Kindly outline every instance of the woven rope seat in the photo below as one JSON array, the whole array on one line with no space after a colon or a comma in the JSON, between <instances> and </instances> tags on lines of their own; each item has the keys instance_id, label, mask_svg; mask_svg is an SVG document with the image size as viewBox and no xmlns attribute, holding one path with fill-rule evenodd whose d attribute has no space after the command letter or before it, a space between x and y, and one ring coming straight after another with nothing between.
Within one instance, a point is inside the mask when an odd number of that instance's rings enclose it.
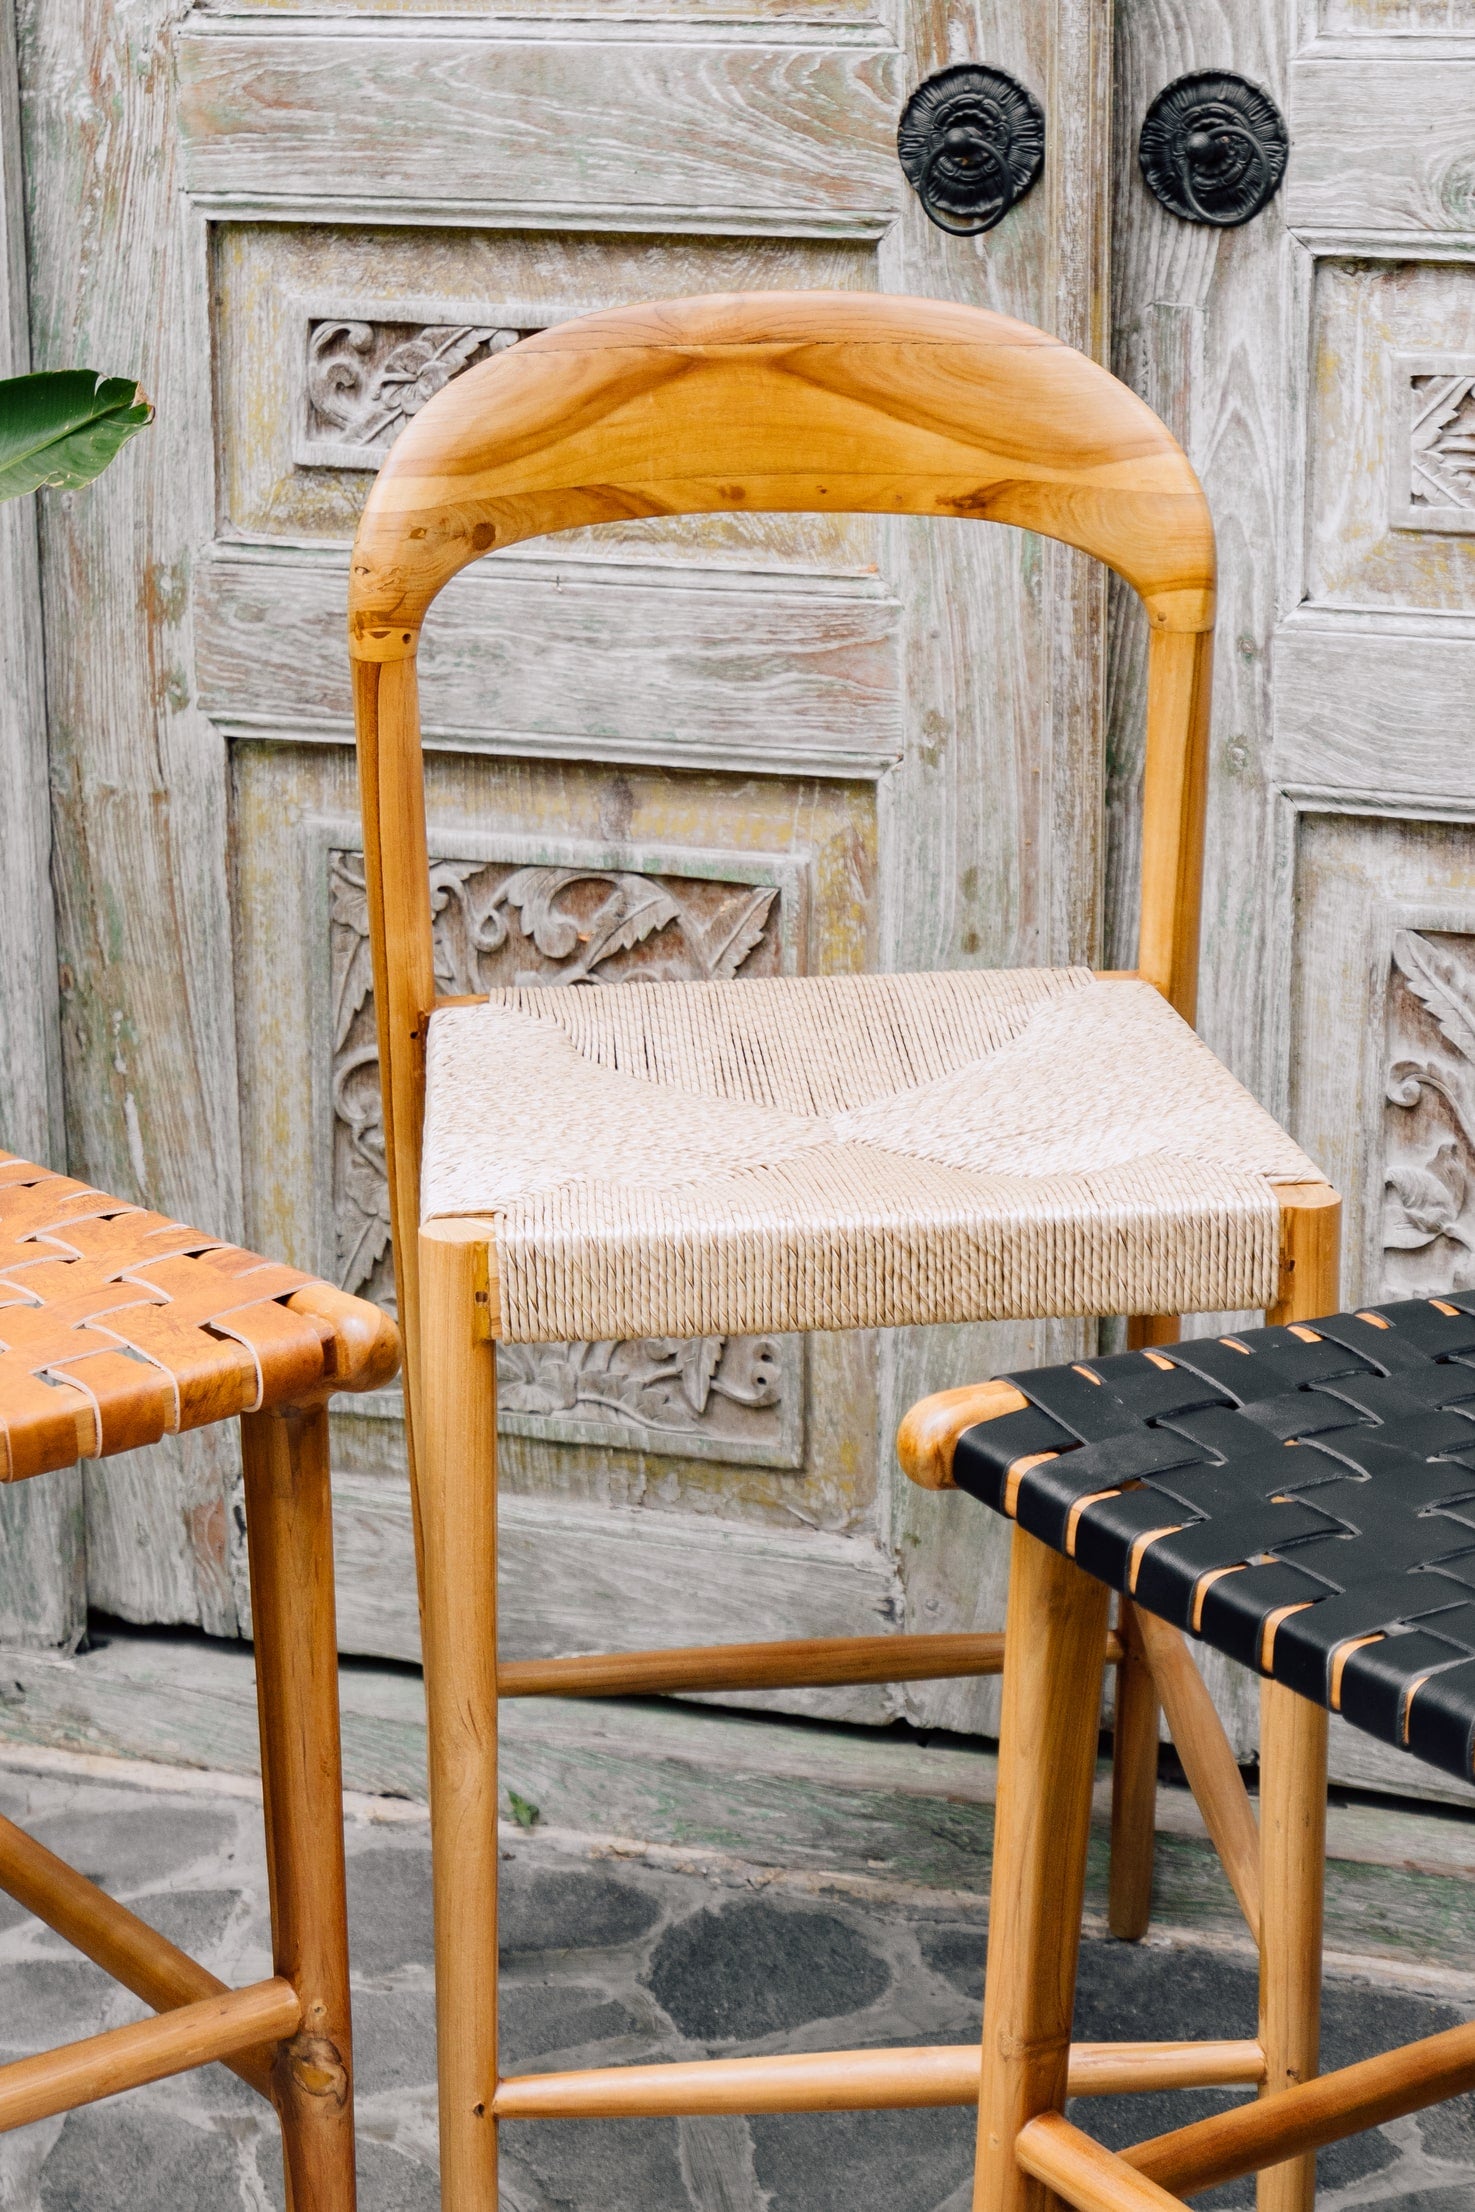
<instances>
[{"instance_id":1,"label":"woven rope seat","mask_svg":"<svg viewBox=\"0 0 1475 2212\"><path fill-rule=\"evenodd\" d=\"M849 1328L1011 1317L1264 1308L1275 1296L1280 1217L1272 1183L1313 1181L1318 1171L1149 984L1072 969L623 985L617 989L501 989L482 1004L438 1010L429 1025L422 1217L490 1216L495 1229L503 1335L514 1342Z\"/></svg>"},{"instance_id":2,"label":"woven rope seat","mask_svg":"<svg viewBox=\"0 0 1475 2212\"><path fill-rule=\"evenodd\" d=\"M397 1332L377 1310L305 1274L0 1151L0 1479L21 1479L157 1441L166 1432L200 1427L234 1415L318 1399L327 1391L367 1389L389 1378L398 1362Z\"/></svg>"},{"instance_id":3,"label":"woven rope seat","mask_svg":"<svg viewBox=\"0 0 1475 2212\"><path fill-rule=\"evenodd\" d=\"M1139 1605L1383 1740L1467 1780L1475 1769L1475 1293L1453 1294L1007 1377L1029 1405L964 1430L956 1444L953 1481Z\"/></svg>"}]
</instances>

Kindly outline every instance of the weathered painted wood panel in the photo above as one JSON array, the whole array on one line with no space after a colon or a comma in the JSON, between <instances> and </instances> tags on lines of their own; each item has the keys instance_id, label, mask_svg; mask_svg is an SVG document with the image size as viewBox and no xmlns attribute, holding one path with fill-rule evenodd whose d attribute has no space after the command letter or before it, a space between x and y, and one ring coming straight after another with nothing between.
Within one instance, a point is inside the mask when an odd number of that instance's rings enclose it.
<instances>
[{"instance_id":1,"label":"weathered painted wood panel","mask_svg":"<svg viewBox=\"0 0 1475 2212\"><path fill-rule=\"evenodd\" d=\"M1415 40L1441 45L1455 37L1470 38L1475 32L1470 10L1470 0L1317 0L1314 16L1314 31L1329 39L1369 39L1392 34L1408 44Z\"/></svg>"},{"instance_id":2,"label":"weathered painted wood panel","mask_svg":"<svg viewBox=\"0 0 1475 2212\"><path fill-rule=\"evenodd\" d=\"M1099 948L1104 574L1078 554L1013 532L960 523L888 525L891 564L909 612L905 637L909 740L904 758L878 791L880 966L902 969L1094 959ZM972 0L965 7L917 9L908 60L910 83L958 59L983 58L1014 73L1042 99L1048 118L1044 174L1034 192L985 238L959 241L934 228L909 194L879 256L885 288L981 304L1043 325L1101 359L1106 351L1110 11L1104 0L1058 0L1022 7L1009 0ZM917 1396L956 1381L1080 1349L1080 1332L1049 1325L888 1332L880 1339L880 1507L901 1570L909 1629L1002 1627L1007 1577L1007 1533L991 1519L914 1490L896 1469L892 1442L899 1417ZM996 1725L997 1684L977 1681L906 1686L905 1712L920 1724L986 1732Z\"/></svg>"},{"instance_id":3,"label":"weathered painted wood panel","mask_svg":"<svg viewBox=\"0 0 1475 2212\"><path fill-rule=\"evenodd\" d=\"M666 41L587 24L553 44L489 13L475 23L348 19L335 28L262 16L249 34L202 17L178 41L187 187L217 203L317 203L324 217L335 203L372 204L384 220L398 203L516 223L591 221L617 229L635 214L659 211L663 224L689 230L881 228L894 216L902 191L893 138L903 87L886 32L868 26L855 46L807 37L803 44L707 35Z\"/></svg>"},{"instance_id":4,"label":"weathered painted wood panel","mask_svg":"<svg viewBox=\"0 0 1475 2212\"><path fill-rule=\"evenodd\" d=\"M1287 281L1283 200L1241 229L1225 231L1179 222L1148 193L1134 157L1142 117L1161 86L1196 68L1232 68L1284 99L1291 9L1215 0L1187 11L1168 0L1131 0L1117 9L1115 217L1113 277L1115 366L1173 425L1205 483L1218 535L1221 616L1216 640L1199 1028L1250 1089L1275 1104L1274 1014L1265 985L1272 922L1264 892L1269 865L1266 759L1271 737L1267 667L1274 627L1289 588L1281 562L1295 531L1298 383L1295 296ZM1112 838L1126 840L1122 861L1108 866L1107 965L1127 963L1136 939L1135 883L1129 866L1140 785L1145 667L1141 619L1125 593L1115 594L1108 769Z\"/></svg>"},{"instance_id":5,"label":"weathered painted wood panel","mask_svg":"<svg viewBox=\"0 0 1475 2212\"><path fill-rule=\"evenodd\" d=\"M1470 722L1472 518L1461 463L1467 355L1475 351L1474 170L1475 46L1433 35L1460 28L1412 0L1325 0L1318 10L1215 0L1187 12L1159 0L1129 0L1118 9L1116 338L1118 369L1169 417L1204 479L1216 517L1221 559L1200 1028L1246 1083L1288 1124L1349 1198L1343 1297L1358 1300L1463 1281L1468 1136L1437 1087L1464 1099L1469 1081L1429 1002L1470 998ZM1151 201L1130 157L1147 103L1165 83L1194 68L1230 68L1266 87L1290 115L1293 148L1284 192L1243 229L1224 232L1174 221ZM1142 641L1122 598L1113 639L1108 949L1113 964L1129 956ZM1364 1786L1427 1792L1433 1779L1339 1731L1335 1771ZM1236 1669L1206 1668L1240 1752L1255 1744L1255 1703Z\"/></svg>"},{"instance_id":6,"label":"weathered painted wood panel","mask_svg":"<svg viewBox=\"0 0 1475 2212\"><path fill-rule=\"evenodd\" d=\"M1285 785L1427 800L1438 806L1475 804L1475 748L1471 741L1475 678L1475 630L1463 635L1463 621L1444 634L1428 625L1403 630L1369 617L1342 621L1317 610L1282 626L1274 645L1275 775Z\"/></svg>"},{"instance_id":7,"label":"weathered painted wood panel","mask_svg":"<svg viewBox=\"0 0 1475 2212\"><path fill-rule=\"evenodd\" d=\"M0 965L0 1146L44 1158L60 1144L61 1096L55 936L49 871L51 842L47 770L40 586L34 498L0 503L0 597L6 616L0 627L0 925L5 953ZM31 368L15 27L12 0L0 4L0 377L24 376Z\"/></svg>"},{"instance_id":8,"label":"weathered painted wood panel","mask_svg":"<svg viewBox=\"0 0 1475 2212\"><path fill-rule=\"evenodd\" d=\"M1463 1285L1470 1263L1475 1133L1471 1108L1475 1064L1463 1049L1459 1015L1475 1003L1475 829L1469 821L1402 820L1338 810L1333 799L1299 820L1296 884L1301 936L1294 1001L1293 1101L1297 1119L1349 1196L1347 1235L1348 1289L1356 1297L1402 1296Z\"/></svg>"},{"instance_id":9,"label":"weathered painted wood panel","mask_svg":"<svg viewBox=\"0 0 1475 2212\"><path fill-rule=\"evenodd\" d=\"M439 344L460 333L476 341L464 360L507 337L644 297L777 289L870 290L877 281L875 245L866 239L628 233L549 227L528 231L498 225L328 221L320 212L301 222L224 221L211 224L214 363L217 385L220 534L296 542L351 541L377 455L349 464L341 448L362 444L368 414L381 426L369 441L380 449L419 395L405 347L435 325ZM667 522L639 521L564 534L545 551L559 569L572 560L665 565L700 561L701 568L875 575L878 557L873 526L859 517L732 514Z\"/></svg>"},{"instance_id":10,"label":"weathered painted wood panel","mask_svg":"<svg viewBox=\"0 0 1475 2212\"><path fill-rule=\"evenodd\" d=\"M565 753L626 763L619 776L545 777L542 787L523 765L512 780L475 791L463 768L441 850L493 855L498 826L533 838L573 828L587 802L607 865L660 846L679 875L681 848L815 845L810 961L917 963L1069 957L1092 944L1099 761L1099 578L1072 557L1005 532L740 520L542 548L504 573L597 610L599 593L647 593L671 646L684 645L683 607L725 624L728 608L697 608L698 592L746 602L766 653L787 654L804 624L875 623L883 606L900 602L900 774L883 776L878 797L888 857L873 877L871 801L848 795L850 859L838 875L810 786L782 782L770 805L751 781L659 780L632 771L659 757L667 769L699 765L713 715L723 718L728 768L873 772L886 734L884 687L871 684L860 745L806 749L806 716L753 712L762 685L724 688L721 655L698 711L640 715L654 671L648 655L619 735L599 733L610 704L552 653L527 695ZM362 487L291 435L301 403L293 365L312 316L349 315L374 330L401 322L523 327L630 295L740 282L873 284L983 300L1094 341L1106 203L1078 188L1105 62L1102 9L1071 5L1024 22L1010 0L976 16L977 45L1037 84L1066 119L1045 185L985 245L942 238L909 199L877 262L819 267L816 248L769 240L762 270L719 265L713 245L669 236L635 266L614 238L600 252L428 229L419 248L403 233L377 232L374 259L348 229L229 226L217 261L224 476L233 524L288 546L305 535L347 537ZM941 1626L954 1599L994 1624L1003 1602L986 1521L917 1513L889 1493L891 1405L881 1419L879 1488L865 1370L870 1347L813 1346L805 1463L799 1477L610 1451L597 1457L508 1440L507 1483L548 1497L667 1500L707 1516L702 1588L723 1577L728 1532L753 1517L811 1521L862 1549L895 1544L907 1566L909 1616ZM262 842L269 774L291 809L286 755L236 744L256 797L238 806L242 1036L259 1037L275 1067L301 1066L305 1047L286 1039L268 943L306 943L309 927L281 929L284 870ZM492 616L460 630L466 684L481 718L498 681ZM248 1162L283 1159L281 1106L253 1080L247 1061ZM305 1214L282 1201L289 1181L249 1166L265 1242ZM582 1640L631 1641L627 1613L593 1587ZM393 1453L339 1426L354 1464L392 1489ZM242 736L262 725L231 719L251 647L211 702ZM978 1726L989 1692L922 1691ZM949 1347L935 1337L893 1396L925 1386ZM918 75L952 57L928 26L910 63ZM783 187L798 230L813 227L801 182ZM828 698L843 697L856 649L846 641ZM992 1345L994 1361L1030 1356L1017 1331ZM207 670L217 637L201 597L200 645ZM279 735L309 735L284 709L270 708ZM748 238L722 250L753 262L763 241ZM553 750L524 726L520 753ZM865 235L865 203L840 226ZM626 179L621 207L647 185ZM252 920L258 879L268 902Z\"/></svg>"},{"instance_id":11,"label":"weathered painted wood panel","mask_svg":"<svg viewBox=\"0 0 1475 2212\"><path fill-rule=\"evenodd\" d=\"M1358 238L1447 244L1475 237L1475 144L1471 134L1467 52L1406 58L1391 40L1381 51L1302 57L1291 70L1289 116L1294 151L1285 186L1286 222L1303 237L1351 247Z\"/></svg>"},{"instance_id":12,"label":"weathered painted wood panel","mask_svg":"<svg viewBox=\"0 0 1475 2212\"><path fill-rule=\"evenodd\" d=\"M428 625L420 664L423 725L431 743L524 756L550 755L780 772L879 775L901 755L903 736L898 604L877 582L791 578L755 589L755 579L719 574L688 590L670 576L625 583L626 569L585 581L588 563L559 567L552 556L535 562L489 559L447 588ZM227 729L351 737L351 696L344 654L347 555L226 547L196 568L196 649L201 703Z\"/></svg>"},{"instance_id":13,"label":"weathered painted wood panel","mask_svg":"<svg viewBox=\"0 0 1475 2212\"><path fill-rule=\"evenodd\" d=\"M147 650L114 666L98 611L124 590L121 550L57 569L57 595L95 590L87 622L53 625L67 789L118 793L112 816L71 820L67 916L84 984L73 1049L96 1156L132 1166L134 1186L316 1266L334 1256L339 1079L350 1080L358 1033L334 1040L328 884L351 888L353 794L345 755L336 595L394 350L434 329L471 349L625 297L749 285L881 286L987 303L1104 350L1109 13L1104 0L979 0L962 13L901 6L887 23L837 3L816 14L701 6L618 26L571 15L289 18L268 8L96 23L100 0L40 0L31 67L33 173L57 172L50 236L97 239L102 260L57 251L44 316L50 337L107 329L108 254L131 228L154 242L127 294L163 409L158 470L130 480L145 517ZM783 959L807 967L1065 960L1097 950L1103 579L1069 552L985 527L735 519L572 542L487 569L448 602L432 802L448 884L491 897L506 866L776 891ZM888 1559L915 1625L1000 1619L1002 1551L990 1523L893 1492L889 1433L908 1398L955 1373L1066 1350L1068 1333L1021 1330L910 1341L816 1340L808 1346L800 1464L786 1430L764 1457L574 1441L534 1410L506 1444L506 1489L579 1530L596 1510L684 1529L693 1609L726 1605L731 1559L762 1542L839 1560L859 1590ZM930 227L895 167L894 120L907 85L965 54L996 60L1035 88L1052 117L1044 180L986 241L950 238ZM116 1611L229 1621L228 1484L146 1483L124 1465L94 1483L95 1591ZM362 1614L404 1649L413 1612L405 1575L372 1583L373 1510L403 1526L403 1471L388 1411L338 1423L338 1469L362 1504ZM86 64L132 88L103 141L104 226L91 222L87 161L64 110ZM85 927L123 881L177 945L133 991L134 914L104 942ZM786 1568L731 1608L802 1630L839 1583ZM619 1587L596 1574L559 1631L582 1644L644 1640ZM908 1692L908 1712L981 1726L990 1694L977 1686ZM366 369L352 406L311 380L331 354L335 373ZM162 1181L146 1148L164 1143L180 1173Z\"/></svg>"},{"instance_id":14,"label":"weathered painted wood panel","mask_svg":"<svg viewBox=\"0 0 1475 2212\"><path fill-rule=\"evenodd\" d=\"M1468 614L1475 601L1475 482L1467 448L1475 418L1475 290L1469 261L1416 258L1402 253L1377 260L1332 254L1317 259L1310 291L1311 373L1308 422L1306 597L1317 605L1384 610L1434 636L1441 616Z\"/></svg>"},{"instance_id":15,"label":"weathered painted wood panel","mask_svg":"<svg viewBox=\"0 0 1475 2212\"><path fill-rule=\"evenodd\" d=\"M194 704L188 581L192 551L212 535L209 348L203 229L178 192L170 6L120 14L85 0L61 0L23 18L20 45L34 363L41 368L90 364L138 377L158 406L158 420L90 489L43 503L41 543L68 1165L102 1184L230 1235L240 1232L239 1151L227 907L224 743ZM141 1570L138 1583L108 1581L107 1599L126 1611L146 1606L156 1573L177 1595L175 1615L228 1633L236 1626L225 1539L233 1434L211 1431L154 1454L149 1482L100 1486L90 1518L99 1553Z\"/></svg>"},{"instance_id":16,"label":"weathered painted wood panel","mask_svg":"<svg viewBox=\"0 0 1475 2212\"><path fill-rule=\"evenodd\" d=\"M41 601L34 499L0 503L0 836L0 1147L37 1159L63 1161L57 961L51 881ZM84 1598L80 1475L69 1473L27 1486L0 1486L0 1639L69 1644L82 1632ZM0 0L0 378L28 373L30 362L15 22L11 0Z\"/></svg>"},{"instance_id":17,"label":"weathered painted wood panel","mask_svg":"<svg viewBox=\"0 0 1475 2212\"><path fill-rule=\"evenodd\" d=\"M845 30L862 35L866 43L876 43L879 12L874 0L805 0L797 23L794 0L621 0L618 23L658 24L667 34L677 26L750 33L759 24L769 39L787 38L810 45L815 29ZM227 27L239 32L242 22L260 14L300 14L299 0L195 0L194 24L213 16L236 19ZM475 26L486 14L486 0L397 0L393 16L458 18ZM553 23L573 21L586 31L590 20L589 0L540 0L539 20ZM364 0L321 0L313 12L319 18L361 17ZM1398 4L1460 6L1464 0L1398 0Z\"/></svg>"}]
</instances>

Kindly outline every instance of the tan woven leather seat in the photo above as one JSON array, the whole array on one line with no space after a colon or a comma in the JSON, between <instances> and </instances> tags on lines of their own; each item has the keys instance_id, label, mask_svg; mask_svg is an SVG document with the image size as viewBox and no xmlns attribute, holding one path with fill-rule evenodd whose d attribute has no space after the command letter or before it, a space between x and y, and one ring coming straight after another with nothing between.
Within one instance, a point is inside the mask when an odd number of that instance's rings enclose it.
<instances>
[{"instance_id":1,"label":"tan woven leather seat","mask_svg":"<svg viewBox=\"0 0 1475 2212\"><path fill-rule=\"evenodd\" d=\"M425 1218L489 1215L494 1225L503 1337L517 1341L851 1328L1013 1317L1261 1308L1276 1298L1281 1214L1272 1183L1314 1180L1314 1166L1149 984L1069 969L628 985L616 990L507 989L480 1006L443 1009L430 1022L422 1205ZM536 1113L508 1116L508 1095L538 1101Z\"/></svg>"},{"instance_id":2,"label":"tan woven leather seat","mask_svg":"<svg viewBox=\"0 0 1475 2212\"><path fill-rule=\"evenodd\" d=\"M16 1480L152 1443L164 1434L345 1389L368 1389L393 1374L398 1362L398 1333L379 1311L305 1275L25 1160L0 1151L0 1480Z\"/></svg>"}]
</instances>

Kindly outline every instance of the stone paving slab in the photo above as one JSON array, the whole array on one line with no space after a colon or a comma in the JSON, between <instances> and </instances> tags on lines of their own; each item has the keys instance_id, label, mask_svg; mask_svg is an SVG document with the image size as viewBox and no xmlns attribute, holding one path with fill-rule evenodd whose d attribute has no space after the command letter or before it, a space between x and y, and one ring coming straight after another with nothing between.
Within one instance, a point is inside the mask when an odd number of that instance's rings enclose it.
<instances>
[{"instance_id":1,"label":"stone paving slab","mask_svg":"<svg viewBox=\"0 0 1475 2212\"><path fill-rule=\"evenodd\" d=\"M924 1886L760 1869L731 1859L631 1852L537 1828L508 1830L504 1846L504 2063L510 2071L684 2056L967 2040L977 2033L985 1923L982 1899ZM503 2127L505 2208L522 2212L968 2212L973 2115L952 2111L675 2121L527 2123ZM12 1767L0 1771L0 1807L235 1983L270 1971L259 1813L247 1786L181 1776L179 1788ZM433 1987L427 1829L416 1807L358 1800L348 1822L362 2212L432 2212L436 2205ZM273 2116L232 2074L217 2066L0 2138L0 2212L282 2212L282 2185ZM1250 2034L1255 2028L1255 1968L1243 1952L1171 1941L1131 1947L1093 1939L1084 1946L1077 2034L1091 2039ZM1323 2154L1322 2212L1475 2212L1475 2099L1465 2099ZM0 1908L0 2053L7 2057L139 2016L138 2004L34 1921ZM1336 2065L1468 2015L1382 1977L1329 1984L1324 2060ZM1080 2103L1074 2116L1108 2142L1121 2143L1229 2101L1207 2091ZM1250 2204L1251 2183L1212 2192L1203 2204Z\"/></svg>"}]
</instances>

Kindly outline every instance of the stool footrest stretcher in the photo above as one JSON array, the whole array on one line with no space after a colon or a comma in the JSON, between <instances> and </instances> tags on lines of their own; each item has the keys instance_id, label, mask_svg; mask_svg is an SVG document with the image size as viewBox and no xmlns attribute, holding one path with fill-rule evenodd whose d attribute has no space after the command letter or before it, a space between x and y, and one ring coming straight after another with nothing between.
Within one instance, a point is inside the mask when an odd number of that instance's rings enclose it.
<instances>
[{"instance_id":1,"label":"stool footrest stretcher","mask_svg":"<svg viewBox=\"0 0 1475 2212\"><path fill-rule=\"evenodd\" d=\"M732 2059L684 2061L506 2078L497 2085L493 2108L496 2119L603 2118L919 2108L977 2104L981 2053L976 2042L958 2045L818 2052ZM1203 2086L1259 2085L1266 2075L1263 2052L1253 2039L1196 2043L1090 2043L1071 2046L1069 2093L1079 2097Z\"/></svg>"},{"instance_id":2,"label":"stool footrest stretcher","mask_svg":"<svg viewBox=\"0 0 1475 2212\"><path fill-rule=\"evenodd\" d=\"M1026 2123L1015 2140L1019 2165L1082 2212L1154 2212L1181 2199L1449 2099L1475 2087L1475 2021L1467 2023L1206 2118L1112 2154L1054 2112L1042 2114Z\"/></svg>"},{"instance_id":3,"label":"stool footrest stretcher","mask_svg":"<svg viewBox=\"0 0 1475 2212\"><path fill-rule=\"evenodd\" d=\"M0 1888L159 2014L229 1992L228 1985L14 1823L0 1815ZM223 2061L262 2095L269 2096L270 2050L238 2050Z\"/></svg>"},{"instance_id":4,"label":"stool footrest stretcher","mask_svg":"<svg viewBox=\"0 0 1475 2212\"><path fill-rule=\"evenodd\" d=\"M1002 1632L803 1639L592 1654L498 1663L497 1694L504 1698L540 1696L584 1697L663 1694L671 1692L833 1686L991 1675L1002 1672L1004 1645ZM1121 1660L1120 1640L1110 1635L1105 1652L1109 1665Z\"/></svg>"},{"instance_id":5,"label":"stool footrest stretcher","mask_svg":"<svg viewBox=\"0 0 1475 2212\"><path fill-rule=\"evenodd\" d=\"M276 1978L205 1998L198 2002L0 2067L0 2131L7 2131L105 2097L180 2073L260 2044L292 2037L301 2022L302 2008L295 1990L287 1980Z\"/></svg>"}]
</instances>

